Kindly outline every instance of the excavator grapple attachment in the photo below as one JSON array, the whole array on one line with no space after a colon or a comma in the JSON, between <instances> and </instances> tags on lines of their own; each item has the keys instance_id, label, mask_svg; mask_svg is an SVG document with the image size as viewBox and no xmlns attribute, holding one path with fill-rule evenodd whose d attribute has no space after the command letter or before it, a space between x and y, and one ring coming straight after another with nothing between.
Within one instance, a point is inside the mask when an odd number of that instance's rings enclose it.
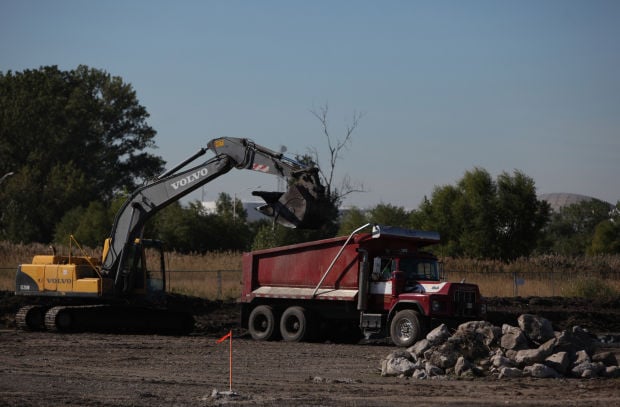
<instances>
[{"instance_id":1,"label":"excavator grapple attachment","mask_svg":"<svg viewBox=\"0 0 620 407\"><path fill-rule=\"evenodd\" d=\"M261 197L265 200L266 204L256 209L267 216L274 218L275 221L287 227L306 229L318 229L327 222L325 215L328 211L325 210L328 200L325 194L325 189L320 183L316 169L300 171L296 173L286 192L274 192L256 191L252 192L253 195Z\"/></svg>"}]
</instances>

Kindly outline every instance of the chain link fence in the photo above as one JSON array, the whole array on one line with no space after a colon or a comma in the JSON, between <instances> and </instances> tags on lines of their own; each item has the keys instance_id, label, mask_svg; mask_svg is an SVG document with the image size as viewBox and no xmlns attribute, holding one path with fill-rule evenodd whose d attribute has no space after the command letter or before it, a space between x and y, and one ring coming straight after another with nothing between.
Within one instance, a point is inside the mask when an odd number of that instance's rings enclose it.
<instances>
[{"instance_id":1,"label":"chain link fence","mask_svg":"<svg viewBox=\"0 0 620 407\"><path fill-rule=\"evenodd\" d=\"M226 300L239 298L242 286L242 275L241 270L220 270L198 271L171 270L167 272L167 288L169 292L206 298L213 300Z\"/></svg>"},{"instance_id":2,"label":"chain link fence","mask_svg":"<svg viewBox=\"0 0 620 407\"><path fill-rule=\"evenodd\" d=\"M546 297L561 296L570 297L587 295L589 290L594 290L593 295L602 292L620 294L620 272L581 273L569 271L553 272L490 272L452 271L446 270L446 281L455 282L461 281L479 285L482 295L489 297L521 297L535 296ZM217 300L227 300L239 298L243 282L241 270L232 270L185 271L181 270L171 270L167 272L167 288L169 292ZM15 291L15 268L0 268L0 290L7 291Z\"/></svg>"},{"instance_id":3,"label":"chain link fence","mask_svg":"<svg viewBox=\"0 0 620 407\"><path fill-rule=\"evenodd\" d=\"M483 296L491 297L513 297L520 296L524 297L535 296L546 297L561 296L565 297L582 296L589 294L589 291L596 291L606 293L620 293L620 272L590 272L582 273L569 271L551 272L487 272L446 271L446 281L457 282L463 281L478 285Z\"/></svg>"}]
</instances>

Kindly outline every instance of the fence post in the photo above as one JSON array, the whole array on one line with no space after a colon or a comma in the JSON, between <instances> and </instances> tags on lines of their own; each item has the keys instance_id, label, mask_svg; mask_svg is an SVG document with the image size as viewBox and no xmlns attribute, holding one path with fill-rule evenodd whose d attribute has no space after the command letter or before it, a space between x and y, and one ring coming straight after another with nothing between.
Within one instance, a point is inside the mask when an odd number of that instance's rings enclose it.
<instances>
[{"instance_id":1,"label":"fence post","mask_svg":"<svg viewBox=\"0 0 620 407\"><path fill-rule=\"evenodd\" d=\"M217 272L217 300L221 300L222 298L222 272L223 271L219 270Z\"/></svg>"},{"instance_id":2,"label":"fence post","mask_svg":"<svg viewBox=\"0 0 620 407\"><path fill-rule=\"evenodd\" d=\"M516 297L518 296L517 276L517 273L515 272L513 272L513 296Z\"/></svg>"}]
</instances>

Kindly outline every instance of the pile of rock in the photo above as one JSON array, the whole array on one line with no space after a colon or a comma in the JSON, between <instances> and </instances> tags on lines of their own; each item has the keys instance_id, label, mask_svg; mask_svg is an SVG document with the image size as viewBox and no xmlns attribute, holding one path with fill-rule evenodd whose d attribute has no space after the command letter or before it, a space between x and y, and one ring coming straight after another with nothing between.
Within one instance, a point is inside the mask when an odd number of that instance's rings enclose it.
<instances>
[{"instance_id":1,"label":"pile of rock","mask_svg":"<svg viewBox=\"0 0 620 407\"><path fill-rule=\"evenodd\" d=\"M518 318L518 328L505 324L500 328L485 321L474 321L461 324L453 333L443 324L431 331L426 337L407 349L392 351L381 363L381 376L413 377L417 379L438 378L451 376L464 377L493 376L498 378L511 377L527 377L548 378L571 377L583 378L600 377L620 377L620 370L615 355L609 352L596 353L598 342L589 332L577 326L561 332L554 332L551 324L546 318L525 314Z\"/></svg>"}]
</instances>

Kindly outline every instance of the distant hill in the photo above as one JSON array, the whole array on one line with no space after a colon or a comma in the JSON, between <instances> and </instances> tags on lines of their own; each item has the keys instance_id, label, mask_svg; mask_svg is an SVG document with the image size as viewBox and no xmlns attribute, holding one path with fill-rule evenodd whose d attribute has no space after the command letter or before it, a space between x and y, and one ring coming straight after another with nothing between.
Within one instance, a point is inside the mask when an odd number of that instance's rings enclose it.
<instances>
[{"instance_id":1,"label":"distant hill","mask_svg":"<svg viewBox=\"0 0 620 407\"><path fill-rule=\"evenodd\" d=\"M595 200L603 202L608 204L611 210L613 207L613 205L609 203L593 197L578 194L568 193L550 193L546 194L541 194L538 198L547 202L550 206L553 211L558 212L563 207L579 203L584 201Z\"/></svg>"}]
</instances>

